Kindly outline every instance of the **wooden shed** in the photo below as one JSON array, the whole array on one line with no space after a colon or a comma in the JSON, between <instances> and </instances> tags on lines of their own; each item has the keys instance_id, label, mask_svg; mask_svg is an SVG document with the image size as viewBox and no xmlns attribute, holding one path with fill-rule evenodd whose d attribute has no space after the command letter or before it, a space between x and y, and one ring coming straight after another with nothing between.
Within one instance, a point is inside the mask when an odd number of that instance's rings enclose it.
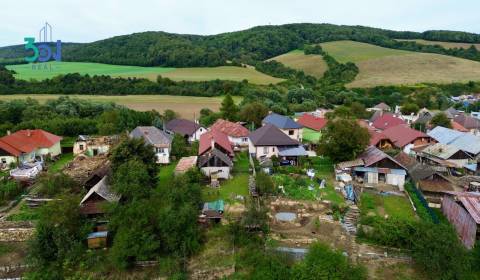
<instances>
[{"instance_id":1,"label":"wooden shed","mask_svg":"<svg viewBox=\"0 0 480 280\"><path fill-rule=\"evenodd\" d=\"M108 231L101 231L99 232L94 232L89 234L87 238L88 246L89 249L94 249L105 248L107 247L108 235Z\"/></svg>"}]
</instances>

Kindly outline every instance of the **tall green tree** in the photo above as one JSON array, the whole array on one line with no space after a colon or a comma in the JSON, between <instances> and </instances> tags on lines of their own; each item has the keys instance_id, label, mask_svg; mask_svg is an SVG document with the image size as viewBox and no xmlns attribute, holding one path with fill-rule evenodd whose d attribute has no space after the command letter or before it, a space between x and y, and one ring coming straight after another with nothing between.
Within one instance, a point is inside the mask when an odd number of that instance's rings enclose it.
<instances>
[{"instance_id":1,"label":"tall green tree","mask_svg":"<svg viewBox=\"0 0 480 280\"><path fill-rule=\"evenodd\" d=\"M261 123L264 117L268 115L268 108L264 105L261 103L257 102L253 102L243 106L239 114L241 120L246 122L250 124L251 123L252 123L257 127L261 126Z\"/></svg>"},{"instance_id":2,"label":"tall green tree","mask_svg":"<svg viewBox=\"0 0 480 280\"><path fill-rule=\"evenodd\" d=\"M115 173L120 166L125 163L132 160L137 160L145 165L147 169L149 177L154 180L157 171L155 155L153 149L152 145L146 145L143 139L126 138L117 145L112 151L110 157L112 172Z\"/></svg>"},{"instance_id":3,"label":"tall green tree","mask_svg":"<svg viewBox=\"0 0 480 280\"><path fill-rule=\"evenodd\" d=\"M221 104L220 112L221 112L223 118L230 121L234 121L237 119L239 110L233 99L230 94L227 94L224 98Z\"/></svg>"},{"instance_id":4,"label":"tall green tree","mask_svg":"<svg viewBox=\"0 0 480 280\"><path fill-rule=\"evenodd\" d=\"M432 128L439 126L445 127L448 128L452 128L451 122L448 118L445 113L441 112L436 114L435 114L430 121L430 126L431 124Z\"/></svg>"},{"instance_id":5,"label":"tall green tree","mask_svg":"<svg viewBox=\"0 0 480 280\"><path fill-rule=\"evenodd\" d=\"M330 157L335 162L347 161L356 158L359 154L363 152L368 145L370 140L370 135L367 129L359 126L355 120L345 119L336 119L327 123L325 131L320 139L318 153Z\"/></svg>"}]
</instances>

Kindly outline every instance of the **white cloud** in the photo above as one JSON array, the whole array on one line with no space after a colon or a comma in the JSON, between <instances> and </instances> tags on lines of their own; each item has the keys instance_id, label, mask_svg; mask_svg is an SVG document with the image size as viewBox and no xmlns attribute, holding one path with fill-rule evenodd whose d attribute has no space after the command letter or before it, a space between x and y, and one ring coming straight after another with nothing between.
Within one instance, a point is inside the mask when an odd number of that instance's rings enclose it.
<instances>
[{"instance_id":1,"label":"white cloud","mask_svg":"<svg viewBox=\"0 0 480 280\"><path fill-rule=\"evenodd\" d=\"M1 25L0 30L0 45L19 44L23 43L23 37L36 34L46 20L54 26L54 37L71 42L88 42L113 36L148 30L195 34L212 34L240 30L258 25L300 22L325 22L337 24L362 25L399 30L421 31L431 29L452 29L480 33L480 21L477 14L480 7L479 1L469 0L456 1L448 0L405 0L401 2L390 0L339 0L331 1L299 0L295 1L289 0L167 0L101 0L68 1L54 0L31 1L18 0L4 2L0 10Z\"/></svg>"}]
</instances>

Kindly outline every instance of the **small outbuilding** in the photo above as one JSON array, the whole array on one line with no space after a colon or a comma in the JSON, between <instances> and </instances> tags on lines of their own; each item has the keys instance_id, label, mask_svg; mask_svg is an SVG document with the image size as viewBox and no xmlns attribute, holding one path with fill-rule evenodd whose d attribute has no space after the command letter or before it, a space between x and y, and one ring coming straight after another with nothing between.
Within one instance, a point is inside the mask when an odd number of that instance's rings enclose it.
<instances>
[{"instance_id":1,"label":"small outbuilding","mask_svg":"<svg viewBox=\"0 0 480 280\"><path fill-rule=\"evenodd\" d=\"M175 168L174 173L176 175L182 174L195 167L196 166L198 157L196 156L191 156L189 157L182 157L179 161Z\"/></svg>"}]
</instances>

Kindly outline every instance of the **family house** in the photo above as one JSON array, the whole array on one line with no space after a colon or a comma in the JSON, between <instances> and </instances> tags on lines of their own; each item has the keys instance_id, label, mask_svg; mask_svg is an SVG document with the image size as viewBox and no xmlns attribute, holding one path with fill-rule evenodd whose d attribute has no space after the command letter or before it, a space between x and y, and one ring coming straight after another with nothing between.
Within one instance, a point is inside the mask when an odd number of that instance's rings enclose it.
<instances>
[{"instance_id":1,"label":"family house","mask_svg":"<svg viewBox=\"0 0 480 280\"><path fill-rule=\"evenodd\" d=\"M476 135L480 134L480 119L475 118L464 114L461 114L456 116L453 120L457 123L461 125L463 127L468 130L473 134Z\"/></svg>"},{"instance_id":2,"label":"family house","mask_svg":"<svg viewBox=\"0 0 480 280\"><path fill-rule=\"evenodd\" d=\"M445 192L457 190L456 184L446 176L439 172L433 167L416 161L415 158L411 157L405 153L402 152L394 157L397 161L407 168L407 172L412 182L417 188L421 190L430 207L438 208L440 207L442 198Z\"/></svg>"},{"instance_id":3,"label":"family house","mask_svg":"<svg viewBox=\"0 0 480 280\"><path fill-rule=\"evenodd\" d=\"M43 158L48 156L55 157L61 154L61 146L60 144L62 137L50 133L41 129L32 130L28 129L26 130L21 130L0 138L0 162L3 169L8 168L13 164L21 164L33 162L39 157L43 160Z\"/></svg>"},{"instance_id":4,"label":"family house","mask_svg":"<svg viewBox=\"0 0 480 280\"><path fill-rule=\"evenodd\" d=\"M233 166L232 158L234 157L234 152L227 135L217 130L211 130L200 137L198 156L198 166L205 175L213 178L214 179L226 179L230 178L230 172Z\"/></svg>"},{"instance_id":5,"label":"family house","mask_svg":"<svg viewBox=\"0 0 480 280\"><path fill-rule=\"evenodd\" d=\"M432 141L431 137L424 133L417 130L411 128L405 125L398 125L396 126L390 127L386 129L382 132L394 145L396 147L403 150L405 153L409 154L413 148L420 146L426 145L431 143Z\"/></svg>"},{"instance_id":6,"label":"family house","mask_svg":"<svg viewBox=\"0 0 480 280\"><path fill-rule=\"evenodd\" d=\"M438 142L444 144L453 146L464 152L468 153L471 157L477 159L480 155L480 137L470 134L439 126L427 133L427 134Z\"/></svg>"},{"instance_id":7,"label":"family house","mask_svg":"<svg viewBox=\"0 0 480 280\"><path fill-rule=\"evenodd\" d=\"M145 144L151 145L153 147L155 154L157 163L167 164L170 163L170 155L172 140L172 136L157 128L153 126L138 126L128 135L132 138L140 139L140 138L144 140Z\"/></svg>"},{"instance_id":8,"label":"family house","mask_svg":"<svg viewBox=\"0 0 480 280\"><path fill-rule=\"evenodd\" d=\"M302 138L307 141L311 143L316 143L320 140L321 134L322 129L327 125L327 119L325 118L318 117L311 114L305 113L300 117L298 118L297 123L303 126Z\"/></svg>"},{"instance_id":9,"label":"family house","mask_svg":"<svg viewBox=\"0 0 480 280\"><path fill-rule=\"evenodd\" d=\"M173 134L177 134L181 135L190 143L194 142L199 140L201 135L208 131L207 129L195 122L189 120L183 119L173 119L166 124L165 128L168 133Z\"/></svg>"},{"instance_id":10,"label":"family house","mask_svg":"<svg viewBox=\"0 0 480 280\"><path fill-rule=\"evenodd\" d=\"M219 119L210 127L210 130L216 130L221 132L227 135L229 140L232 144L235 149L244 149L248 148L248 140L249 130L243 126L239 123L233 122L227 120Z\"/></svg>"},{"instance_id":11,"label":"family house","mask_svg":"<svg viewBox=\"0 0 480 280\"><path fill-rule=\"evenodd\" d=\"M94 156L107 154L113 145L118 142L119 138L118 136L97 136L79 135L75 142L73 147L73 151L74 155L83 154L89 156Z\"/></svg>"},{"instance_id":12,"label":"family house","mask_svg":"<svg viewBox=\"0 0 480 280\"><path fill-rule=\"evenodd\" d=\"M438 161L448 161L455 164L456 166L460 168L469 163L471 156L465 152L454 146L440 143L435 144L427 147L417 154L421 161L421 162L425 162L432 165L437 165Z\"/></svg>"},{"instance_id":13,"label":"family house","mask_svg":"<svg viewBox=\"0 0 480 280\"><path fill-rule=\"evenodd\" d=\"M265 125L249 134L249 152L251 155L259 160L264 160L275 156L279 158L283 164L287 164L296 165L298 162L298 157L305 156L307 155L307 153L297 140L295 140L289 137L277 127L272 124L265 124Z\"/></svg>"},{"instance_id":14,"label":"family house","mask_svg":"<svg viewBox=\"0 0 480 280\"><path fill-rule=\"evenodd\" d=\"M264 125L269 124L273 125L279 129L285 134L289 136L292 139L301 142L303 138L302 131L302 126L290 118L285 116L274 113L271 113L263 119L262 124Z\"/></svg>"},{"instance_id":15,"label":"family house","mask_svg":"<svg viewBox=\"0 0 480 280\"><path fill-rule=\"evenodd\" d=\"M392 149L394 146L393 142L384 134L383 133L378 131L373 127L369 125L367 121L363 120L357 120L357 123L362 127L366 128L368 131L370 135L370 141L369 146L374 146L382 150L385 150Z\"/></svg>"},{"instance_id":16,"label":"family house","mask_svg":"<svg viewBox=\"0 0 480 280\"><path fill-rule=\"evenodd\" d=\"M380 116L377 116L374 120L373 119L372 126L379 130L385 130L389 128L401 125L407 125L407 123L402 119L398 117L391 113L383 113L383 111L379 111Z\"/></svg>"},{"instance_id":17,"label":"family house","mask_svg":"<svg viewBox=\"0 0 480 280\"><path fill-rule=\"evenodd\" d=\"M377 148L373 146L369 146L356 160L337 164L337 170L347 170L351 172L353 176L367 184L384 184L397 186L403 192L406 174L406 168L393 158Z\"/></svg>"}]
</instances>

